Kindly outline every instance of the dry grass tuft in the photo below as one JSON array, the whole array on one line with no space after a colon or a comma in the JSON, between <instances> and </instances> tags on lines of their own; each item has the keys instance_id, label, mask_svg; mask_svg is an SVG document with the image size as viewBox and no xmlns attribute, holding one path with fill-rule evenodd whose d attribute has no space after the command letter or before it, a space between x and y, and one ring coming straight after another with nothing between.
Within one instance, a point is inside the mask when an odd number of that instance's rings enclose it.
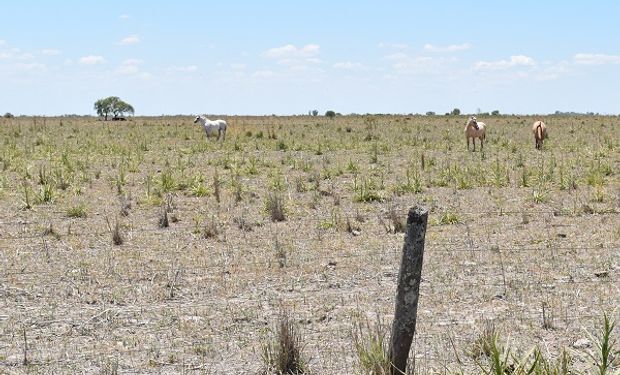
<instances>
[{"instance_id":1,"label":"dry grass tuft","mask_svg":"<svg viewBox=\"0 0 620 375\"><path fill-rule=\"evenodd\" d=\"M283 312L280 317L276 332L276 339L263 345L261 356L264 364L263 374L276 375L286 374L295 375L308 373L308 368L307 361L304 357L303 352L304 346L301 335L298 333L297 328L288 313Z\"/></svg>"},{"instance_id":2,"label":"dry grass tuft","mask_svg":"<svg viewBox=\"0 0 620 375\"><path fill-rule=\"evenodd\" d=\"M118 218L115 221L114 226L111 225L109 220L106 216L106 222L110 233L112 238L112 243L117 246L122 245L124 242L124 238L121 231L121 227Z\"/></svg>"},{"instance_id":3,"label":"dry grass tuft","mask_svg":"<svg viewBox=\"0 0 620 375\"><path fill-rule=\"evenodd\" d=\"M265 203L265 207L270 217L271 221L277 222L286 220L285 207L284 199L281 193L277 191L273 191L268 193Z\"/></svg>"}]
</instances>

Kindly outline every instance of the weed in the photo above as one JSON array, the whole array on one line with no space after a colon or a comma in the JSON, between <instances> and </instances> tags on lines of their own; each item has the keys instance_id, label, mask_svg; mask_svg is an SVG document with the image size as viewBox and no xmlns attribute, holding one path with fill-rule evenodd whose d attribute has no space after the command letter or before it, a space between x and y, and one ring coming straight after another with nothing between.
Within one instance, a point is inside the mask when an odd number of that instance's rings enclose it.
<instances>
[{"instance_id":1,"label":"weed","mask_svg":"<svg viewBox=\"0 0 620 375\"><path fill-rule=\"evenodd\" d=\"M109 231L111 235L113 244L118 246L123 244L124 243L124 239L121 230L120 224L118 219L115 220L114 226L111 225L108 218L106 216L106 221L108 228Z\"/></svg>"},{"instance_id":2,"label":"weed","mask_svg":"<svg viewBox=\"0 0 620 375\"><path fill-rule=\"evenodd\" d=\"M218 221L214 215L212 215L210 220L207 221L204 225L202 230L202 234L203 238L207 239L216 238L219 236L220 232L220 225Z\"/></svg>"},{"instance_id":3,"label":"weed","mask_svg":"<svg viewBox=\"0 0 620 375\"><path fill-rule=\"evenodd\" d=\"M69 208L67 211L67 216L71 218L83 218L87 217L87 213L86 206L83 204L79 204Z\"/></svg>"},{"instance_id":4,"label":"weed","mask_svg":"<svg viewBox=\"0 0 620 375\"><path fill-rule=\"evenodd\" d=\"M444 211L437 220L435 224L442 225L451 225L460 223L460 218L457 213L456 213L449 210L448 211Z\"/></svg>"},{"instance_id":5,"label":"weed","mask_svg":"<svg viewBox=\"0 0 620 375\"><path fill-rule=\"evenodd\" d=\"M280 221L286 221L285 207L285 203L281 193L277 191L272 191L267 194L265 204L265 208L271 220L275 222Z\"/></svg>"},{"instance_id":6,"label":"weed","mask_svg":"<svg viewBox=\"0 0 620 375\"><path fill-rule=\"evenodd\" d=\"M356 183L354 187L355 193L354 201L359 202L365 202L365 203L377 201L382 201L383 199L378 192L375 184L372 180L368 178L363 178L360 184Z\"/></svg>"},{"instance_id":7,"label":"weed","mask_svg":"<svg viewBox=\"0 0 620 375\"><path fill-rule=\"evenodd\" d=\"M308 369L307 362L303 355L303 346L301 335L297 332L297 328L288 314L283 312L280 317L276 331L276 339L268 342L263 345L261 355L264 365L263 374L285 375L283 374L297 375L307 373Z\"/></svg>"},{"instance_id":8,"label":"weed","mask_svg":"<svg viewBox=\"0 0 620 375\"><path fill-rule=\"evenodd\" d=\"M377 316L377 321L373 327L368 321L354 323L352 333L352 337L359 373L365 375L390 375L392 368L388 352L388 341L387 336L388 328Z\"/></svg>"}]
</instances>

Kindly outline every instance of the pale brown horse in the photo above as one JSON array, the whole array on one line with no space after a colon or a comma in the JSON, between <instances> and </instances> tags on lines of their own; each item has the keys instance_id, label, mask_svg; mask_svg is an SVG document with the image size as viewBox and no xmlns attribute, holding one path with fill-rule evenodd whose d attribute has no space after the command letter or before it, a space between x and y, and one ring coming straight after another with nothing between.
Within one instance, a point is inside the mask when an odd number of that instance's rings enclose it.
<instances>
[{"instance_id":1,"label":"pale brown horse","mask_svg":"<svg viewBox=\"0 0 620 375\"><path fill-rule=\"evenodd\" d=\"M469 139L472 138L473 148L474 153L475 151L475 140L477 137L480 141L481 150L483 150L483 146L485 138L486 128L485 123L477 121L476 116L471 116L468 120L464 131L466 136L467 144L467 148L469 151Z\"/></svg>"},{"instance_id":2,"label":"pale brown horse","mask_svg":"<svg viewBox=\"0 0 620 375\"><path fill-rule=\"evenodd\" d=\"M535 140L535 145L536 149L540 150L542 148L544 139L547 138L547 133L546 126L544 122L540 120L536 120L532 126L532 130L534 134Z\"/></svg>"}]
</instances>

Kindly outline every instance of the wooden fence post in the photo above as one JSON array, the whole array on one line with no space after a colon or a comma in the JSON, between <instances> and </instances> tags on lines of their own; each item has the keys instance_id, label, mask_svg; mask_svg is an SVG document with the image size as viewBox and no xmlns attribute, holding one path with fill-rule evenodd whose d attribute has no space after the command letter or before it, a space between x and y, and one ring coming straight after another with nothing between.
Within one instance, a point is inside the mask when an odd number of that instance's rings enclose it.
<instances>
[{"instance_id":1,"label":"wooden fence post","mask_svg":"<svg viewBox=\"0 0 620 375\"><path fill-rule=\"evenodd\" d=\"M419 291L423 261L423 257L426 229L428 217L428 210L417 206L410 209L408 214L406 235L405 235L397 288L394 319L392 328L390 352L391 370L392 375L405 374L410 349L415 331Z\"/></svg>"}]
</instances>

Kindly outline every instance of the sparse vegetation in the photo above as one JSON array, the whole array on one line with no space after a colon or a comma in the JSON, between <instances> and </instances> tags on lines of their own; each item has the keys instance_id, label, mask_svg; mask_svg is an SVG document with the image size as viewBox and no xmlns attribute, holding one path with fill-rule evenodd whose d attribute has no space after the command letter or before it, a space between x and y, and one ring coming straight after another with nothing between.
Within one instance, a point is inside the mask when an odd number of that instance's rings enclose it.
<instances>
[{"instance_id":1,"label":"sparse vegetation","mask_svg":"<svg viewBox=\"0 0 620 375\"><path fill-rule=\"evenodd\" d=\"M287 313L282 312L276 330L276 338L263 345L261 356L263 360L264 366L263 374L268 375L279 375L284 374L299 375L308 373L308 365L303 353L304 347L301 336L295 323Z\"/></svg>"},{"instance_id":2,"label":"sparse vegetation","mask_svg":"<svg viewBox=\"0 0 620 375\"><path fill-rule=\"evenodd\" d=\"M530 126L532 117L504 115L485 119L490 128L484 153L467 153L463 133L464 118L451 116L336 115L333 119L309 116L235 117L225 142L204 142L204 134L186 117L139 117L116 125L86 117L15 117L0 126L1 295L8 302L0 311L0 361L13 372L183 372L238 373L255 372L261 365L261 337L280 308L296 310L292 322L303 341L304 372L344 374L373 368L384 359L385 337L357 340L366 344L360 355L349 329L354 311L376 311L389 325L406 209L416 203L429 207L431 214L427 233L417 335L413 350L417 373L478 374L503 368L515 375L534 367L534 374L617 373L617 345L597 345L601 336L598 309L612 310L618 303L617 250L620 238L617 220L619 206L619 117L546 117L553 134L542 153L535 153ZM495 322L495 334L477 333L479 322L489 318ZM29 367L22 366L23 325L26 329ZM609 325L609 344L617 337L617 326ZM71 355L71 348L81 348L78 356Z\"/></svg>"}]
</instances>

